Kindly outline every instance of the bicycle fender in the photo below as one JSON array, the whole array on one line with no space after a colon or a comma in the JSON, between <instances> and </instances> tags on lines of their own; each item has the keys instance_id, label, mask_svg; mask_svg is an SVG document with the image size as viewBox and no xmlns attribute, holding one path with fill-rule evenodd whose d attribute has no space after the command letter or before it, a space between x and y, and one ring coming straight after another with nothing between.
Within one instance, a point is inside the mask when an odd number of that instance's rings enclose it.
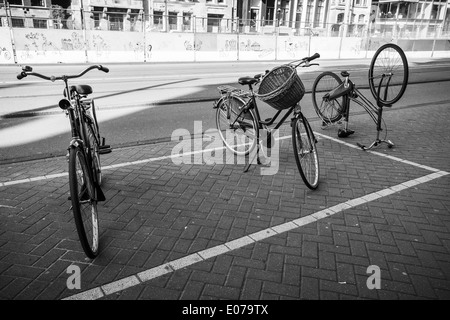
<instances>
[{"instance_id":1,"label":"bicycle fender","mask_svg":"<svg viewBox=\"0 0 450 320\"><path fill-rule=\"evenodd\" d=\"M225 96L222 96L222 97L215 101L214 100L213 109L217 109L219 105L225 98Z\"/></svg>"},{"instance_id":2,"label":"bicycle fender","mask_svg":"<svg viewBox=\"0 0 450 320\"><path fill-rule=\"evenodd\" d=\"M81 139L72 139L69 144L69 148L72 148L83 147L84 143Z\"/></svg>"}]
</instances>

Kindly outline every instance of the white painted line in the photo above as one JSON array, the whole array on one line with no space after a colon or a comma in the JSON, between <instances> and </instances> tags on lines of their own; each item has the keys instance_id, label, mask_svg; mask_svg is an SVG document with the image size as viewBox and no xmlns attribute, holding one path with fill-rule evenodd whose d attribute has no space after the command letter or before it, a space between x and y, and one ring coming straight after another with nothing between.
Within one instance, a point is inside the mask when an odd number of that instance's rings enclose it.
<instances>
[{"instance_id":1,"label":"white painted line","mask_svg":"<svg viewBox=\"0 0 450 320\"><path fill-rule=\"evenodd\" d=\"M64 300L96 300L101 298L105 296L101 289L102 288L97 287L68 297L63 299Z\"/></svg>"},{"instance_id":2,"label":"white painted line","mask_svg":"<svg viewBox=\"0 0 450 320\"><path fill-rule=\"evenodd\" d=\"M225 243L225 247L226 245L230 250L234 250L255 242L255 240L254 240L248 236L244 236L244 237L239 238L229 242Z\"/></svg>"},{"instance_id":3,"label":"white painted line","mask_svg":"<svg viewBox=\"0 0 450 320\"><path fill-rule=\"evenodd\" d=\"M198 253L204 260L220 255L226 253L230 251L230 249L224 245L219 245L199 252Z\"/></svg>"},{"instance_id":4,"label":"white painted line","mask_svg":"<svg viewBox=\"0 0 450 320\"><path fill-rule=\"evenodd\" d=\"M308 216L307 216L296 219L292 221L295 224L299 227L301 227L308 224L318 221L318 220L313 214ZM328 212L332 212L331 210Z\"/></svg>"},{"instance_id":5,"label":"white painted line","mask_svg":"<svg viewBox=\"0 0 450 320\"><path fill-rule=\"evenodd\" d=\"M195 253L188 256L169 262L169 264L173 269L174 270L178 270L196 263L205 260L197 253Z\"/></svg>"},{"instance_id":6,"label":"white painted line","mask_svg":"<svg viewBox=\"0 0 450 320\"><path fill-rule=\"evenodd\" d=\"M173 272L173 270L168 263L164 264L144 271L137 274L137 276L141 282L145 282L171 272Z\"/></svg>"},{"instance_id":7,"label":"white painted line","mask_svg":"<svg viewBox=\"0 0 450 320\"><path fill-rule=\"evenodd\" d=\"M145 159L129 162L114 164L107 166L102 167L102 170L107 170L129 166L142 164L164 160L169 159L173 159L185 156L195 155L201 153L211 153L212 151L216 151L226 149L224 145L223 147L213 148L188 152L181 154L171 155ZM60 173L58 174L54 174L18 180L13 180L5 182L0 183L0 187L4 187L14 185L49 179L64 177L68 175L68 173ZM443 172L441 170L427 166L420 165L420 164L381 153L374 151L366 151L374 154L391 159L391 160L415 166L429 171L438 172ZM358 146L342 141L320 133L315 132L316 135L336 142L347 146L351 148L360 149ZM286 136L279 137L275 140L282 140L291 138L291 134Z\"/></svg>"},{"instance_id":8,"label":"white painted line","mask_svg":"<svg viewBox=\"0 0 450 320\"><path fill-rule=\"evenodd\" d=\"M106 296L126 289L137 285L141 283L138 278L134 275L133 275L126 278L101 286L101 288Z\"/></svg>"},{"instance_id":9,"label":"white painted line","mask_svg":"<svg viewBox=\"0 0 450 320\"><path fill-rule=\"evenodd\" d=\"M395 193L395 191L391 189L387 188L388 189L384 189L376 192L374 193L376 194L380 197L384 197L389 195ZM429 181L428 179L427 181Z\"/></svg>"},{"instance_id":10,"label":"white painted line","mask_svg":"<svg viewBox=\"0 0 450 320\"><path fill-rule=\"evenodd\" d=\"M281 224L271 228L271 229L277 233L282 233L287 232L294 229L298 228L298 225L293 222L287 222L282 224Z\"/></svg>"},{"instance_id":11,"label":"white painted line","mask_svg":"<svg viewBox=\"0 0 450 320\"><path fill-rule=\"evenodd\" d=\"M101 288L95 288L66 298L67 300L82 299L98 299L110 294L120 291L186 267L216 256L232 251L257 242L273 236L287 232L299 227L313 223L359 205L368 203L377 199L409 188L408 185L412 186L420 184L420 181L430 181L449 174L448 172L440 171L420 178L411 180L390 188L382 190L357 198L348 201L320 211L304 217L269 228L260 231L208 249L187 256L151 269L141 272L136 275L101 286Z\"/></svg>"},{"instance_id":12,"label":"white painted line","mask_svg":"<svg viewBox=\"0 0 450 320\"><path fill-rule=\"evenodd\" d=\"M256 243L257 242L275 235L278 233L272 228L268 228L254 233L249 235L249 237L253 239Z\"/></svg>"},{"instance_id":13,"label":"white painted line","mask_svg":"<svg viewBox=\"0 0 450 320\"><path fill-rule=\"evenodd\" d=\"M328 209L323 209L325 210L322 210L312 214L311 216L315 219L318 220L325 218L333 214L333 211L332 211Z\"/></svg>"}]
</instances>

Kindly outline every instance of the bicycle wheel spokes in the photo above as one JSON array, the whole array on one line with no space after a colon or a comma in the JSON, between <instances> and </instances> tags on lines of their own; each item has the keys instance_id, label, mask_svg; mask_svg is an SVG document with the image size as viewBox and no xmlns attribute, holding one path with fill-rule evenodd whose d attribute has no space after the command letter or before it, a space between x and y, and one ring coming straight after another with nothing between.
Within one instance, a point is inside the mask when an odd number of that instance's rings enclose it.
<instances>
[{"instance_id":1,"label":"bicycle wheel spokes","mask_svg":"<svg viewBox=\"0 0 450 320\"><path fill-rule=\"evenodd\" d=\"M222 102L217 109L216 118L216 122L219 133L220 136L227 148L237 155L246 155L256 146L258 134L258 130L255 118L250 110L248 112L242 113L240 108L245 104L242 101L231 96L230 98Z\"/></svg>"},{"instance_id":2,"label":"bicycle wheel spokes","mask_svg":"<svg viewBox=\"0 0 450 320\"><path fill-rule=\"evenodd\" d=\"M369 71L369 85L374 98L377 99L378 90L378 86L381 80L383 81L380 90L380 101L387 104L392 104L398 101L405 92L408 81L409 71L406 57L402 49L395 44L389 43L379 48L372 59ZM389 85L386 92L387 83ZM383 80L382 79L384 74L385 76Z\"/></svg>"},{"instance_id":3,"label":"bicycle wheel spokes","mask_svg":"<svg viewBox=\"0 0 450 320\"><path fill-rule=\"evenodd\" d=\"M313 85L312 90L312 95L313 105L318 116L324 121L328 123L333 123L339 120L342 116L343 98L340 98L332 100L328 100L326 97L328 93L337 87L342 83L341 79L335 74L331 72L324 72L317 77Z\"/></svg>"},{"instance_id":4,"label":"bicycle wheel spokes","mask_svg":"<svg viewBox=\"0 0 450 320\"><path fill-rule=\"evenodd\" d=\"M99 233L98 226L98 219L97 202L95 198L95 190L92 180L89 175L89 170L84 155L80 149L76 148L70 150L70 154L69 179L73 211L78 233L83 249L88 257L93 258L98 254Z\"/></svg>"},{"instance_id":5,"label":"bicycle wheel spokes","mask_svg":"<svg viewBox=\"0 0 450 320\"><path fill-rule=\"evenodd\" d=\"M319 181L319 166L317 150L315 140L312 132L307 121L300 118L294 119L292 137L293 141L294 153L298 169L303 180L307 187L311 189L316 189Z\"/></svg>"}]
</instances>

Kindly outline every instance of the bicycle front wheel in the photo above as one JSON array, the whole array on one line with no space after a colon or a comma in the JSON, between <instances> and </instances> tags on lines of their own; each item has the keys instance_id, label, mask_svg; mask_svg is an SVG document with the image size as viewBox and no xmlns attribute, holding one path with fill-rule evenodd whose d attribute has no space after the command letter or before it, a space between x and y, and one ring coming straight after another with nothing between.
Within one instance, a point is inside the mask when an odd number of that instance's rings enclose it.
<instances>
[{"instance_id":1,"label":"bicycle front wheel","mask_svg":"<svg viewBox=\"0 0 450 320\"><path fill-rule=\"evenodd\" d=\"M342 81L335 73L326 71L319 75L315 80L312 87L312 99L314 108L318 116L326 123L333 123L338 121L342 118L343 108L343 96L337 99L329 100L325 97L328 93L340 85Z\"/></svg>"},{"instance_id":2,"label":"bicycle front wheel","mask_svg":"<svg viewBox=\"0 0 450 320\"><path fill-rule=\"evenodd\" d=\"M384 104L393 104L401 99L406 89L408 82L409 72L408 63L404 52L399 46L392 43L388 43L380 47L376 52L372 59L369 70L369 87L374 98L377 99L379 85L383 75L391 75L390 79L385 77L383 80L380 90L380 101Z\"/></svg>"},{"instance_id":3,"label":"bicycle front wheel","mask_svg":"<svg viewBox=\"0 0 450 320\"><path fill-rule=\"evenodd\" d=\"M237 97L232 96L228 98L221 100L216 110L216 123L219 134L223 142L227 148L237 155L247 155L255 148L258 142L258 138L259 130L257 120L253 110L248 110L244 112L241 112L242 108L245 104L245 102Z\"/></svg>"},{"instance_id":4,"label":"bicycle front wheel","mask_svg":"<svg viewBox=\"0 0 450 320\"><path fill-rule=\"evenodd\" d=\"M319 161L315 137L311 128L305 117L301 114L299 117L295 117L292 121L292 134L294 154L299 172L306 186L311 189L317 189L319 182Z\"/></svg>"},{"instance_id":5,"label":"bicycle front wheel","mask_svg":"<svg viewBox=\"0 0 450 320\"><path fill-rule=\"evenodd\" d=\"M70 148L69 155L69 183L72 206L75 221L78 234L83 250L89 258L95 258L99 252L99 237L98 218L97 203L95 195L95 189L83 151L77 147L75 148Z\"/></svg>"},{"instance_id":6,"label":"bicycle front wheel","mask_svg":"<svg viewBox=\"0 0 450 320\"><path fill-rule=\"evenodd\" d=\"M86 131L88 146L89 146L92 158L92 167L96 175L96 178L98 185L101 185L102 179L101 166L99 150L98 136L96 133L96 129L94 129L94 124L86 124Z\"/></svg>"}]
</instances>

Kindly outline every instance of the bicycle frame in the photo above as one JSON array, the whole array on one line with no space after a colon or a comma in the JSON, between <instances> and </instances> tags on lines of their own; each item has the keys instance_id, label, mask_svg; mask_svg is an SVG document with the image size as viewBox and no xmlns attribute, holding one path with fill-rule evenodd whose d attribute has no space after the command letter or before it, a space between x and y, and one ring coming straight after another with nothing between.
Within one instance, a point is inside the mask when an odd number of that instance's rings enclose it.
<instances>
[{"instance_id":1,"label":"bicycle frame","mask_svg":"<svg viewBox=\"0 0 450 320\"><path fill-rule=\"evenodd\" d=\"M383 142L388 144L389 148L395 145L389 140L380 140L380 133L382 130L382 117L383 107L391 107L391 105L383 103L380 98L383 81L387 78L384 94L384 100L386 100L390 81L393 73L388 74L382 74L378 87L376 101L377 107L359 91L354 83L350 81L348 74L346 75L343 83L328 93L325 97L329 100L333 100L342 96L343 100L342 113L344 117L344 132L342 136L346 136L353 133L353 131L348 129L350 110L350 102L352 101L362 107L370 116L376 125L377 133L375 141L368 147L357 143L363 150L367 150Z\"/></svg>"}]
</instances>

